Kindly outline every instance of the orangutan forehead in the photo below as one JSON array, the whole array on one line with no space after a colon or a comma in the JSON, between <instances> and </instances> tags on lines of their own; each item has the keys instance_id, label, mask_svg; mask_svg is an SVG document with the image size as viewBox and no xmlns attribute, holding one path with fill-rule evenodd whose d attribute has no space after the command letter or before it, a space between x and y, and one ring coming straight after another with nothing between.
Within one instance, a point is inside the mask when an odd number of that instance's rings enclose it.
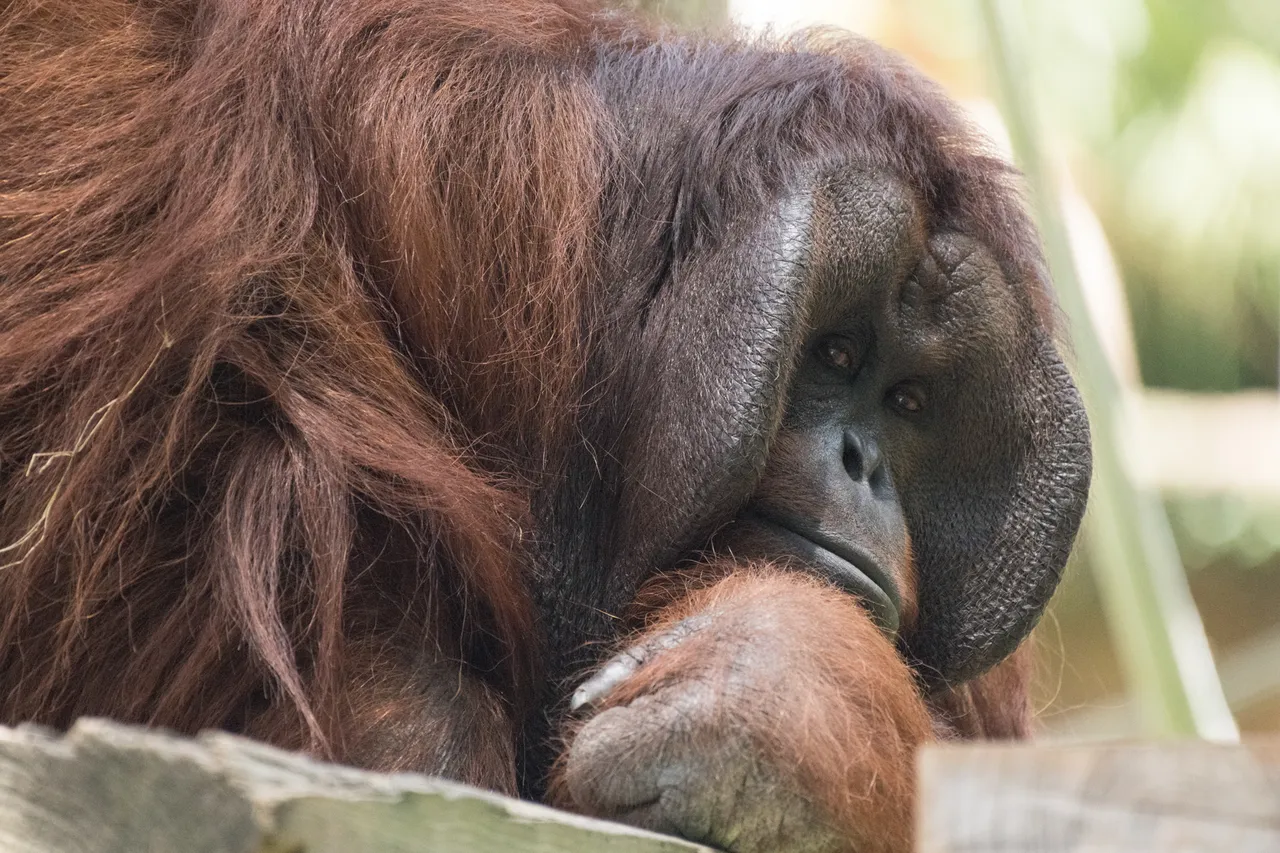
<instances>
[{"instance_id":1,"label":"orangutan forehead","mask_svg":"<svg viewBox=\"0 0 1280 853\"><path fill-rule=\"evenodd\" d=\"M923 320L953 318L957 312L970 314L975 321L985 313L1002 322L1015 321L1016 300L996 258L975 236L954 230L933 230L929 211L907 183L887 172L845 166L821 174L812 183L806 230L807 258L811 280L826 292L829 307L850 306L869 294L902 303L902 307Z\"/></svg>"},{"instance_id":2,"label":"orangutan forehead","mask_svg":"<svg viewBox=\"0 0 1280 853\"><path fill-rule=\"evenodd\" d=\"M813 184L811 214L809 224L809 256L811 267L817 274L831 276L848 286L859 287L870 282L902 281L919 262L924 253L927 236L927 214L907 184L887 173L849 166L833 169L818 176Z\"/></svg>"}]
</instances>

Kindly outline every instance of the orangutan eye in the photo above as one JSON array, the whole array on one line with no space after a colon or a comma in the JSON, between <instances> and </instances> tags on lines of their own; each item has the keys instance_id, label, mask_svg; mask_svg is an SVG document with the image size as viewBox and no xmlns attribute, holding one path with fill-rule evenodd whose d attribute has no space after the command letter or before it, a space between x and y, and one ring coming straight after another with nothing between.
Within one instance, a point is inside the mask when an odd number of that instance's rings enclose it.
<instances>
[{"instance_id":1,"label":"orangutan eye","mask_svg":"<svg viewBox=\"0 0 1280 853\"><path fill-rule=\"evenodd\" d=\"M847 373L855 372L857 365L857 361L848 342L838 337L827 337L818 342L816 349L816 355L828 368Z\"/></svg>"},{"instance_id":2,"label":"orangutan eye","mask_svg":"<svg viewBox=\"0 0 1280 853\"><path fill-rule=\"evenodd\" d=\"M922 389L910 383L902 383L892 387L887 396L887 401L892 408L903 414L913 414L921 412L925 405L925 399Z\"/></svg>"}]
</instances>

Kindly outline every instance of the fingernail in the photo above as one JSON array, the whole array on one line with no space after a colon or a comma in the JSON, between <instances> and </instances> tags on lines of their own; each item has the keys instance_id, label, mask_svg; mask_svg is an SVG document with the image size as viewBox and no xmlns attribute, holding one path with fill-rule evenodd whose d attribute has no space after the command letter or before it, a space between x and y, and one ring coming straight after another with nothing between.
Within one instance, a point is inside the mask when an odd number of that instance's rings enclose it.
<instances>
[{"instance_id":1,"label":"fingernail","mask_svg":"<svg viewBox=\"0 0 1280 853\"><path fill-rule=\"evenodd\" d=\"M635 672L643 661L643 656L636 649L621 654L610 660L594 675L577 688L572 695L570 703L570 710L575 712L584 707L595 704L604 698L623 681Z\"/></svg>"}]
</instances>

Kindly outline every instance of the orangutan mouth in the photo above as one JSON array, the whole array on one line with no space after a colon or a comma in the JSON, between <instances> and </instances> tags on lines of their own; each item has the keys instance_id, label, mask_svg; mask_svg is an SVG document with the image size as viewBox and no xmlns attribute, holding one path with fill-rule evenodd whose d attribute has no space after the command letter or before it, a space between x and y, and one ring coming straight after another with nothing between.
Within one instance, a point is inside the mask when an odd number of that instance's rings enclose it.
<instances>
[{"instance_id":1,"label":"orangutan mouth","mask_svg":"<svg viewBox=\"0 0 1280 853\"><path fill-rule=\"evenodd\" d=\"M859 598L886 633L895 635L900 625L901 593L891 575L867 551L854 543L838 541L797 519L779 517L753 509L738 519L738 524L753 529L752 533L764 536L768 541L768 554L742 553L740 549L735 550L738 556L758 556L785 561L789 558L804 565L806 569ZM753 552L762 550L763 543L754 543Z\"/></svg>"}]
</instances>

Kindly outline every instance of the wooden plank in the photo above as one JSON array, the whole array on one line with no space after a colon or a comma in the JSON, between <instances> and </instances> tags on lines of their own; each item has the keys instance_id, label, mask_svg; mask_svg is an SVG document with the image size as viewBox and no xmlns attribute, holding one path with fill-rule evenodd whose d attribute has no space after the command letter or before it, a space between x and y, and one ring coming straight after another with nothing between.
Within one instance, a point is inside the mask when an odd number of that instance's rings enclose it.
<instances>
[{"instance_id":1,"label":"wooden plank","mask_svg":"<svg viewBox=\"0 0 1280 853\"><path fill-rule=\"evenodd\" d=\"M921 853L1202 853L1275 853L1280 850L1280 740L1241 746L1197 742L1060 746L937 746L922 751L919 762L921 788L918 813L918 848Z\"/></svg>"},{"instance_id":2,"label":"wooden plank","mask_svg":"<svg viewBox=\"0 0 1280 853\"><path fill-rule=\"evenodd\" d=\"M1194 494L1230 492L1257 498L1275 499L1280 494L1280 397L1273 390L1210 394L1148 389L1131 395L1123 415L1126 461L1138 481L1153 489Z\"/></svg>"},{"instance_id":3,"label":"wooden plank","mask_svg":"<svg viewBox=\"0 0 1280 853\"><path fill-rule=\"evenodd\" d=\"M34 727L0 728L0 849L8 853L348 853L576 853L709 853L704 847L610 823L588 819L446 781L413 774L377 774L317 762L223 733L206 733L193 740L97 720L81 720L65 736Z\"/></svg>"}]
</instances>

